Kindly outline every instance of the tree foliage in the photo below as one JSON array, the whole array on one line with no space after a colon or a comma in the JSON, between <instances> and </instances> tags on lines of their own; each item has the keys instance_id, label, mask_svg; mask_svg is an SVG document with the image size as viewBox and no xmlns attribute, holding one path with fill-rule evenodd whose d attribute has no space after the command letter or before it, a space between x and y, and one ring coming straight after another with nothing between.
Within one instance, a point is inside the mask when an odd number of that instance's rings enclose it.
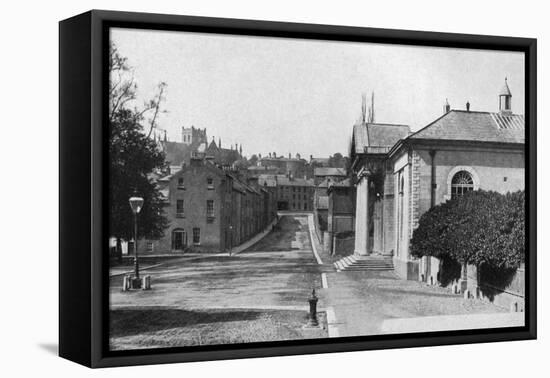
<instances>
[{"instance_id":1,"label":"tree foliage","mask_svg":"<svg viewBox=\"0 0 550 378\"><path fill-rule=\"evenodd\" d=\"M348 158L343 156L341 153L335 153L334 155L330 156L329 155L328 164L329 167L340 168L346 168L348 164Z\"/></svg>"},{"instance_id":2,"label":"tree foliage","mask_svg":"<svg viewBox=\"0 0 550 378\"><path fill-rule=\"evenodd\" d=\"M418 228L414 231L411 243L411 254L417 257L432 256L442 259L452 259L463 264L473 264L478 265L485 263L497 268L511 267L516 266L524 260L525 250L525 195L524 191L504 195L494 192L481 190L468 193L456 199L448 201L432 208L421 217Z\"/></svg>"},{"instance_id":3,"label":"tree foliage","mask_svg":"<svg viewBox=\"0 0 550 378\"><path fill-rule=\"evenodd\" d=\"M137 87L126 58L120 55L115 45L111 45L109 67L110 73L109 142L109 177L110 235L119 239L128 240L133 237L133 214L129 205L128 200L132 195L136 194L144 198L144 206L139 214L138 231L139 237L157 238L162 236L168 222L163 213L163 199L156 184L150 177L152 172L163 167L165 160L164 153L158 149L156 143L148 135L154 127L158 115L161 111L160 107L163 100L164 84L159 85L159 91L152 100L146 102L142 108L137 108L135 104ZM148 123L149 133L144 130L143 123Z\"/></svg>"}]
</instances>

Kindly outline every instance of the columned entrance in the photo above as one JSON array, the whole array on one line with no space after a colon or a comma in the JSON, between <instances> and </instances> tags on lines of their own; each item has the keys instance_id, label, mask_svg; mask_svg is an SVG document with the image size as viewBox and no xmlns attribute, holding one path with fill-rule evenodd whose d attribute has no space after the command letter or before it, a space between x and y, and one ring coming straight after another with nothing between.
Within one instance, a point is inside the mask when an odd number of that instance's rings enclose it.
<instances>
[{"instance_id":1,"label":"columned entrance","mask_svg":"<svg viewBox=\"0 0 550 378\"><path fill-rule=\"evenodd\" d=\"M359 181L357 185L356 196L356 216L355 239L355 244L354 255L368 255L369 253L368 249L369 229L369 187L370 181L368 172L362 171L358 177Z\"/></svg>"}]
</instances>

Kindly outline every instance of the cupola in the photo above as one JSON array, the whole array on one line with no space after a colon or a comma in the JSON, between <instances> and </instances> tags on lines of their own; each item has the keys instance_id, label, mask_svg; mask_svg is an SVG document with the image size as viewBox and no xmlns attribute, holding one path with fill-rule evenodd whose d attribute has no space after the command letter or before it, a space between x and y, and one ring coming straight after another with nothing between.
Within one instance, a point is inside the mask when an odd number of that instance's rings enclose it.
<instances>
[{"instance_id":1,"label":"cupola","mask_svg":"<svg viewBox=\"0 0 550 378\"><path fill-rule=\"evenodd\" d=\"M505 78L505 82L499 94L499 109L500 113L508 114L512 114L512 96L511 92L507 83L507 78Z\"/></svg>"}]
</instances>

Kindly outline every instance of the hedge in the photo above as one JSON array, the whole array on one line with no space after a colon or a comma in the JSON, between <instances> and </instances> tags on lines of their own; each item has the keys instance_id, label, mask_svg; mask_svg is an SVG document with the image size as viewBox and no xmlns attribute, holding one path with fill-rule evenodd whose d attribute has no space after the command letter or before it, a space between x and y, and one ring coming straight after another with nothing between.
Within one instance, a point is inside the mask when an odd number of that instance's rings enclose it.
<instances>
[{"instance_id":1,"label":"hedge","mask_svg":"<svg viewBox=\"0 0 550 378\"><path fill-rule=\"evenodd\" d=\"M525 191L520 191L503 195L496 192L479 190L470 192L456 199L450 200L434 207L421 216L418 227L414 232L411 241L411 254L416 257L431 256L443 259L451 259L463 264L473 264L478 265L485 263L496 268L515 267L524 261L525 251Z\"/></svg>"}]
</instances>

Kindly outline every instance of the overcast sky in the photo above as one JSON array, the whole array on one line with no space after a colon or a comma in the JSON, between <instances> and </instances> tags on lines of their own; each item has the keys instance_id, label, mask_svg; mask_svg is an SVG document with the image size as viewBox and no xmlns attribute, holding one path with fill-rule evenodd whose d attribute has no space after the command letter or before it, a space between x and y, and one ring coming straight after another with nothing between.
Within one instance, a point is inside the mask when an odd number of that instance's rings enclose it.
<instances>
[{"instance_id":1,"label":"overcast sky","mask_svg":"<svg viewBox=\"0 0 550 378\"><path fill-rule=\"evenodd\" d=\"M361 94L375 92L376 122L408 124L414 132L442 114L446 97L453 109L464 109L466 101L470 101L472 110L498 111L498 94L506 76L513 95L513 112L521 115L524 111L524 53L321 41L123 29L111 29L111 38L133 68L141 99L152 98L158 83L162 81L167 83L165 108L169 111L159 119L159 127L166 129L170 140L181 141L181 126L206 128L209 140L220 137L224 147L237 143L242 144L244 154L275 152L285 155L299 153L303 156L328 156L336 152L347 153L352 127L359 116L361 107Z\"/></svg>"}]
</instances>

